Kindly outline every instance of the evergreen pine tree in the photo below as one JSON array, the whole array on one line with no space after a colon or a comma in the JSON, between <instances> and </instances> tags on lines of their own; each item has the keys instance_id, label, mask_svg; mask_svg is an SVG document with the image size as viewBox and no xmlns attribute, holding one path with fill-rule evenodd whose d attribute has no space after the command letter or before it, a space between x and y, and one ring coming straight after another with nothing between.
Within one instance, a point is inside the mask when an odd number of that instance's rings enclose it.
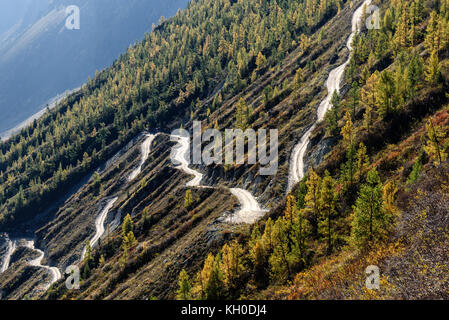
<instances>
[{"instance_id":1,"label":"evergreen pine tree","mask_svg":"<svg viewBox=\"0 0 449 320\"><path fill-rule=\"evenodd\" d=\"M335 236L334 231L334 227L332 223L335 216L335 210L336 202L337 198L335 190L336 184L334 180L327 171L326 172L321 185L320 196L320 213L319 230L320 234L323 238L327 239L327 251L329 255L333 249L333 240Z\"/></svg>"},{"instance_id":2,"label":"evergreen pine tree","mask_svg":"<svg viewBox=\"0 0 449 320\"><path fill-rule=\"evenodd\" d=\"M417 92L417 87L420 81L422 76L423 70L422 62L420 56L416 54L414 54L411 58L410 62L407 69L407 79L409 92L408 95L411 100L414 100L416 96Z\"/></svg>"},{"instance_id":3,"label":"evergreen pine tree","mask_svg":"<svg viewBox=\"0 0 449 320\"><path fill-rule=\"evenodd\" d=\"M378 104L379 109L378 111L381 116L386 116L396 111L396 109L399 103L397 94L395 81L393 76L391 72L386 70L381 73L376 89L376 100Z\"/></svg>"},{"instance_id":4,"label":"evergreen pine tree","mask_svg":"<svg viewBox=\"0 0 449 320\"><path fill-rule=\"evenodd\" d=\"M360 192L354 207L354 218L352 224L352 241L357 247L362 248L384 236L391 226L392 220L392 216L385 211L383 207L383 188L377 171L374 169L368 173L366 184L362 185Z\"/></svg>"},{"instance_id":5,"label":"evergreen pine tree","mask_svg":"<svg viewBox=\"0 0 449 320\"><path fill-rule=\"evenodd\" d=\"M307 187L307 193L305 199L306 211L310 213L311 217L312 228L313 228L312 232L316 235L318 226L318 219L320 215L320 193L322 181L318 174L311 168L309 171L309 177L306 183Z\"/></svg>"},{"instance_id":6,"label":"evergreen pine tree","mask_svg":"<svg viewBox=\"0 0 449 320\"><path fill-rule=\"evenodd\" d=\"M270 257L269 260L271 271L272 278L281 282L281 283L288 279L291 275L290 256L289 239L289 235L287 227L287 221L283 218L279 218L275 223L273 229L273 237L274 243L273 252Z\"/></svg>"}]
</instances>

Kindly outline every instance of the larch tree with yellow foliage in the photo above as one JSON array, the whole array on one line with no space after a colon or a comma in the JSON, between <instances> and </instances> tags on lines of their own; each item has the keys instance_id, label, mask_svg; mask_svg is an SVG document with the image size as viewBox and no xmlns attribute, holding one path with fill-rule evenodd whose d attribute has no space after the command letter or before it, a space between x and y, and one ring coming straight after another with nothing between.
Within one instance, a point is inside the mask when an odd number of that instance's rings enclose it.
<instances>
[{"instance_id":1,"label":"larch tree with yellow foliage","mask_svg":"<svg viewBox=\"0 0 449 320\"><path fill-rule=\"evenodd\" d=\"M376 87L376 100L379 114L384 117L389 115L393 113L397 110L399 103L399 98L397 94L396 85L395 80L393 75L390 71L386 70L381 73L378 81Z\"/></svg>"},{"instance_id":2,"label":"larch tree with yellow foliage","mask_svg":"<svg viewBox=\"0 0 449 320\"><path fill-rule=\"evenodd\" d=\"M178 289L176 293L177 300L188 300L192 299L192 285L191 285L189 277L185 269L182 269L182 270L179 275L178 282Z\"/></svg>"},{"instance_id":3,"label":"larch tree with yellow foliage","mask_svg":"<svg viewBox=\"0 0 449 320\"><path fill-rule=\"evenodd\" d=\"M425 77L427 82L431 85L436 85L440 82L441 78L441 69L438 56L436 49L435 48L432 52L430 57L427 62L425 72Z\"/></svg>"},{"instance_id":4,"label":"larch tree with yellow foliage","mask_svg":"<svg viewBox=\"0 0 449 320\"><path fill-rule=\"evenodd\" d=\"M224 290L223 273L220 268L220 261L219 256L215 257L210 253L207 257L204 263L202 270L198 274L198 284L199 288L194 291L199 291L200 298L206 300L219 300L224 298L225 294Z\"/></svg>"},{"instance_id":5,"label":"larch tree with yellow foliage","mask_svg":"<svg viewBox=\"0 0 449 320\"><path fill-rule=\"evenodd\" d=\"M307 193L305 197L305 210L311 215L312 231L315 234L317 234L318 222L318 218L320 214L320 200L321 180L320 176L311 168L309 171L309 177L306 183L307 189Z\"/></svg>"},{"instance_id":6,"label":"larch tree with yellow foliage","mask_svg":"<svg viewBox=\"0 0 449 320\"><path fill-rule=\"evenodd\" d=\"M241 276L245 269L243 262L243 250L241 246L237 241L233 241L230 245L225 244L222 249L222 256L221 269L224 275L224 282L229 292L233 293L232 292L238 288L239 284L239 280Z\"/></svg>"},{"instance_id":7,"label":"larch tree with yellow foliage","mask_svg":"<svg viewBox=\"0 0 449 320\"><path fill-rule=\"evenodd\" d=\"M377 102L375 90L379 75L377 71L367 78L366 84L361 91L361 99L364 106L365 106L365 110L363 123L363 127L370 133L373 120L373 113L376 107Z\"/></svg>"},{"instance_id":8,"label":"larch tree with yellow foliage","mask_svg":"<svg viewBox=\"0 0 449 320\"><path fill-rule=\"evenodd\" d=\"M336 183L327 170L323 179L320 192L320 213L319 228L319 232L322 237L327 240L327 250L328 254L332 253L333 249L333 241L335 237L335 228L333 224L333 220L335 217L336 212L335 210L337 197L336 190Z\"/></svg>"},{"instance_id":9,"label":"larch tree with yellow foliage","mask_svg":"<svg viewBox=\"0 0 449 320\"><path fill-rule=\"evenodd\" d=\"M443 141L447 135L447 131L443 127L439 125L435 125L432 120L428 120L426 125L427 135L428 139L424 149L429 156L434 162L436 164L440 164L447 159L447 153L442 144Z\"/></svg>"}]
</instances>

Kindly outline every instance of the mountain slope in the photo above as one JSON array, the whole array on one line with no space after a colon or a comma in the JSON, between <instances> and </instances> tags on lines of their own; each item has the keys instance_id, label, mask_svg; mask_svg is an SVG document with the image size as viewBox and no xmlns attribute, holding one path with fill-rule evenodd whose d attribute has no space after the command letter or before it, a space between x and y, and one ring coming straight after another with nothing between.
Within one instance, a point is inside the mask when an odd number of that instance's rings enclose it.
<instances>
[{"instance_id":1,"label":"mountain slope","mask_svg":"<svg viewBox=\"0 0 449 320\"><path fill-rule=\"evenodd\" d=\"M80 180L100 165L102 169L54 209L40 225L31 223L41 246L47 248L47 262L62 269L75 262L82 270L81 290L67 290L63 281L57 282L43 296L50 299L161 299L182 298L209 299L266 298L316 299L447 298L447 190L448 116L449 94L448 34L449 1L372 1L379 7L382 18L380 29L367 30L363 27L352 43L352 55L345 44L351 32L352 17L363 1L319 1L237 2L204 0L191 3L188 8L157 28L145 41L129 49L119 60L33 126L3 146L3 230L24 229L31 216L26 209L37 205L44 209L56 201L35 187L45 185L50 194ZM185 185L194 178L171 164L169 153L175 144L169 141L171 130L182 126L190 130L193 120L201 120L204 127L228 128L242 126L279 129L279 169L274 176L259 176L259 165L198 165L190 167L204 176L199 184L220 189ZM239 211L238 199L227 188L244 188L270 211L254 225L229 223L226 218ZM332 107L312 130L304 155L305 177L290 190L288 180L293 149L320 116L316 110L330 93ZM95 220L109 198L118 197L106 219L107 237L80 262L85 241L95 235ZM17 269L9 269L0 282L7 284L9 297L25 296L41 274L19 277ZM139 163L139 150L145 128L158 133L140 175L133 182L126 179ZM331 71L347 62L339 95L327 92L326 81ZM373 264L381 269L381 291L366 289L366 267ZM39 182L33 173L44 170L47 179ZM47 168L32 167L31 160L37 159ZM36 152L29 159L24 149ZM122 149L113 161L106 161ZM247 111L242 121L241 107Z\"/></svg>"},{"instance_id":2,"label":"mountain slope","mask_svg":"<svg viewBox=\"0 0 449 320\"><path fill-rule=\"evenodd\" d=\"M251 69L255 69L254 61L257 48L268 47L267 43L291 47L292 55L289 59L304 53L304 47L296 49L295 41L278 42L280 30L288 27L287 16L294 21L298 36L308 32L337 11L337 4L331 1L325 11L320 11L317 4L313 5L311 14L307 22L300 14L306 4L287 1L281 4L286 13L279 14L281 7L275 4L240 3L231 5L225 1L223 6L215 2L213 6L206 2L193 3L189 9L156 29L146 41L132 49L109 69L102 73L79 92L72 95L51 113L46 115L36 123L35 132L30 136L26 130L22 132L24 145L40 144L35 155L40 159L44 151L45 167L32 166L27 170L15 170L13 166L4 167L6 172L15 172L34 186L22 191L18 180L4 183L3 230L22 232L27 228L33 230L45 225L45 221L51 221L58 208L49 206L51 210L44 211L47 206L73 187L75 181L83 181L83 177L93 168L104 162L144 127L162 125L169 128L182 121L195 97L202 97L209 101L217 92L217 86L223 88L218 95L231 97L242 88L240 77L248 77ZM222 43L221 47L232 49L231 42L236 41L239 34L231 31L240 29L240 35L252 40L247 45L252 57L239 55L235 57L218 46L213 47L199 55L200 50L186 51L188 58L184 60L169 59L172 63L166 64L167 58L176 56L184 48L183 43L187 41L184 24L192 26L196 36L206 43ZM211 25L198 22L201 10L210 10L217 18L211 27L220 32L224 23L229 26L229 32L222 35L218 32L200 32L203 28L210 29ZM46 134L46 141L40 140L41 130L52 130L59 137L61 122L68 125L63 131L74 140L68 144L62 138L53 139ZM4 144L4 165L11 163L11 159L20 155L11 151L17 147L18 136ZM268 70L268 65L275 65L275 60L286 56L286 50L272 53L266 66L261 66L255 75L256 79ZM243 173L241 169L233 168L213 183L225 185ZM121 92L128 81L134 82L133 88L142 88L133 93L134 97L122 95L114 96L113 92ZM183 42L174 42L181 50L175 50L164 42L168 33L177 34ZM141 72L144 65L146 83L143 87L134 83L141 77L129 78L129 73ZM264 38L249 36L257 33L267 19L274 23L265 30ZM194 111L199 119L205 117L207 106L198 104ZM29 210L31 206L47 213L33 220ZM200 81L200 74L211 75L217 80L208 83ZM56 161L63 158L68 159L55 171L58 165L52 168L50 158ZM228 17L241 16L245 28L239 26ZM111 116L114 109L107 105L105 99L114 106L122 99L113 120ZM150 75L147 58L152 59L157 72ZM216 61L227 63L221 72L216 70ZM223 125L233 119L233 115L226 111ZM220 77L226 72L231 75L223 86ZM150 45L163 52L156 55L146 47ZM295 60L286 60L291 71L296 65ZM55 146L61 144L65 145L63 149L54 148L48 149L47 143ZM192 66L179 69L179 61ZM71 245L82 246L83 240L79 239ZM223 37L221 41L207 40L211 37ZM269 77L280 76L279 72L273 73L270 69ZM165 92L169 85L178 87L179 91L171 89ZM201 64L193 63L196 58L207 62ZM180 78L176 83L170 82L175 75ZM251 16L245 16L244 12L254 11ZM154 105L153 111L149 112L148 105ZM270 78L262 76L260 81L266 81ZM256 194L260 193L252 187L250 191ZM276 195L281 196L284 191L278 190ZM261 24L253 24L254 19L259 20ZM25 225L16 222L29 220ZM168 117L168 106L173 117ZM104 106L98 110L97 102ZM150 88L156 95L149 95ZM199 15L194 20L190 15ZM167 74L166 65L171 69ZM230 109L222 105L222 110ZM177 113L181 118L173 118ZM87 130L89 138L83 134ZM41 245L49 245L48 240ZM40 172L39 179L34 175ZM235 62L240 64L237 70ZM281 33L290 37L294 35ZM47 152L54 153L51 157ZM41 169L47 172L43 175ZM50 225L45 230L51 230ZM33 160L29 157L26 162ZM207 175L206 180L212 179ZM18 192L14 197L9 196Z\"/></svg>"}]
</instances>

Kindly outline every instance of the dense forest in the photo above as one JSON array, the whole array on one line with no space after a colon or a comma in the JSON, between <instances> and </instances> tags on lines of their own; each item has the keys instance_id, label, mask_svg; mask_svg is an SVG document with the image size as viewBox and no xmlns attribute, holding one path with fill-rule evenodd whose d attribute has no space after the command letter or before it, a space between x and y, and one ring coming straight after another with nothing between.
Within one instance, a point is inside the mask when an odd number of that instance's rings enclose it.
<instances>
[{"instance_id":1,"label":"dense forest","mask_svg":"<svg viewBox=\"0 0 449 320\"><path fill-rule=\"evenodd\" d=\"M449 120L447 107L433 117L428 118L420 135L422 145L417 151L410 145L401 147L409 150L390 151L384 160L375 155L384 144L379 140L387 131L390 142L397 142L413 123L421 120L440 107L442 102L448 99L447 85L449 34L449 1L443 1L430 9L429 2L396 0L386 7L380 24L381 29L367 30L354 38L354 53L346 73L346 81L351 85L343 98L335 91L332 101L333 108L326 114L325 135L339 137L338 150L318 174L312 167L295 191L286 197L283 211L254 226L250 237L242 242L235 241L224 246L216 255L209 254L197 276L190 276L183 270L179 276L178 299L237 299L271 287L278 287L277 291L267 291L265 297L292 295L302 298L324 296L320 289L328 290L326 298L336 298L334 284L316 271L304 271L324 257L347 251L359 252L361 256L388 245L395 246L391 239L401 213L395 204L398 193L411 188L419 179L424 167L439 167L447 189L447 160L449 149ZM405 159L413 159L413 166L408 169L397 167ZM367 298L367 293L360 289L352 293L352 297ZM282 287L294 280L293 290ZM319 276L328 283L318 285ZM391 297L389 292L381 292L386 297ZM442 62L444 58L444 80ZM443 232L447 235L447 224ZM341 291L338 296L345 296Z\"/></svg>"},{"instance_id":2,"label":"dense forest","mask_svg":"<svg viewBox=\"0 0 449 320\"><path fill-rule=\"evenodd\" d=\"M79 91L62 102L55 112L51 112L0 146L0 226L4 227L26 221L42 210L109 157L134 136L144 129L166 128L170 123L182 123L194 112L207 116L207 108L200 102L224 82L222 93L215 98L210 108L218 108L222 96L236 92L253 80L268 67L281 59L301 41L301 46L307 46L307 36L329 17L338 11L342 1L222 1L192 1L187 8L168 21L161 21L154 31L147 35L144 41L133 46L109 68L98 74Z\"/></svg>"}]
</instances>

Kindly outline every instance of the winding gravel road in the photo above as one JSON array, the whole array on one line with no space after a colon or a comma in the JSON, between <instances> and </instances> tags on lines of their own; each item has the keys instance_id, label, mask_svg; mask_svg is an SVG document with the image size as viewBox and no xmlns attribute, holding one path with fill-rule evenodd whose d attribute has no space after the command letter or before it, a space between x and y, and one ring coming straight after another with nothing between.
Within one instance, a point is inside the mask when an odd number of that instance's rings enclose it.
<instances>
[{"instance_id":1,"label":"winding gravel road","mask_svg":"<svg viewBox=\"0 0 449 320\"><path fill-rule=\"evenodd\" d=\"M36 248L34 240L22 239L7 239L8 246L8 250L4 258L2 268L0 273L5 272L9 268L11 256L15 252L17 248L22 247L26 247L38 253L39 254L37 258L28 261L29 265L34 267L43 268L47 270L51 275L51 280L41 289L47 290L51 285L63 277L57 267L51 267L46 265L42 265L42 260L44 259L45 253L41 250Z\"/></svg>"},{"instance_id":2,"label":"winding gravel road","mask_svg":"<svg viewBox=\"0 0 449 320\"><path fill-rule=\"evenodd\" d=\"M56 282L60 279L62 278L62 276L58 268L56 267L51 267L46 265L42 265L42 261L44 258L45 254L42 250L35 248L35 244L33 239L28 241L27 240L25 246L39 253L38 257L28 262L29 264L30 265L36 267L43 268L47 270L51 273L52 278L48 284L44 287L43 288L45 291L49 289L52 284Z\"/></svg>"},{"instance_id":3,"label":"winding gravel road","mask_svg":"<svg viewBox=\"0 0 449 320\"><path fill-rule=\"evenodd\" d=\"M367 7L371 4L371 0L365 0L361 6L355 11L352 20L352 32L349 37L346 44L347 47L351 52L347 60L341 65L332 70L330 73L326 83L328 94L324 100L322 101L317 110L317 120L303 136L298 144L294 148L291 157L291 161L289 170L288 185L287 192L291 191L295 184L299 183L305 174L304 169L304 160L306 151L310 141L310 136L314 129L316 128L317 124L323 120L327 111L332 107L331 102L332 97L335 90L339 93L344 72L352 57L352 42L355 36L360 31L361 19L365 6Z\"/></svg>"},{"instance_id":4,"label":"winding gravel road","mask_svg":"<svg viewBox=\"0 0 449 320\"><path fill-rule=\"evenodd\" d=\"M132 172L128 177L128 181L131 181L135 179L141 172L144 164L148 158L149 154L150 153L152 144L154 140L157 135L149 134L147 134L145 139L141 146L141 158L139 166L134 170Z\"/></svg>"},{"instance_id":5,"label":"winding gravel road","mask_svg":"<svg viewBox=\"0 0 449 320\"><path fill-rule=\"evenodd\" d=\"M304 159L307 148L310 142L310 136L317 124L323 120L326 113L332 106L330 102L334 91L339 92L345 69L351 58L352 53L344 63L331 71L327 80L326 85L328 93L327 97L322 101L317 110L317 120L302 137L300 141L293 149L289 171L288 186L288 192L304 177ZM230 191L240 202L241 208L231 216L227 217L225 221L232 223L253 223L263 216L268 210L261 209L260 205L254 197L249 191L238 188L231 188ZM11 257L15 250L22 245L31 249L39 253L38 257L28 262L31 266L47 269L50 272L52 277L50 282L45 286L45 290L49 288L53 283L59 280L62 276L58 268L42 265L42 261L45 255L42 250L35 248L34 240L18 240L8 239L8 249L3 260L0 273L5 272L9 267ZM174 159L179 163L178 168L188 174L195 177L185 185L188 187L210 188L200 185L204 175L195 170L189 168L189 164L186 156L189 152L189 138L171 135L178 143L174 152ZM91 246L94 247L105 232L104 223L109 212L119 197L116 197L109 200L105 207L95 221L96 233L91 240ZM146 138L141 147L141 160L139 166L128 176L128 181L132 181L141 173L143 165L148 158L151 148L152 143L156 135L147 134ZM347 41L347 47L352 52L352 41L355 35L358 33L364 8L371 4L371 0L365 0L363 4L356 10L352 18L352 32ZM84 258L86 248L81 256Z\"/></svg>"},{"instance_id":6,"label":"winding gravel road","mask_svg":"<svg viewBox=\"0 0 449 320\"><path fill-rule=\"evenodd\" d=\"M232 215L228 216L225 220L226 222L235 223L243 223L252 224L265 215L265 213L269 210L261 209L259 204L252 194L246 190L237 188L231 188L230 191L237 198L241 204L241 209Z\"/></svg>"},{"instance_id":7,"label":"winding gravel road","mask_svg":"<svg viewBox=\"0 0 449 320\"><path fill-rule=\"evenodd\" d=\"M90 244L91 248L95 248L98 243L98 242L103 235L105 231L104 223L110 210L118 199L118 197L109 200L106 205L100 213L98 217L96 218L95 222L96 232L94 236L90 241ZM87 248L85 247L83 250L82 257L81 255L81 260L84 260L86 253Z\"/></svg>"},{"instance_id":8,"label":"winding gravel road","mask_svg":"<svg viewBox=\"0 0 449 320\"><path fill-rule=\"evenodd\" d=\"M0 273L2 273L8 270L10 263L11 257L14 252L16 249L16 241L8 238L7 241L8 248L6 253L5 253L2 265L2 268L0 269Z\"/></svg>"},{"instance_id":9,"label":"winding gravel road","mask_svg":"<svg viewBox=\"0 0 449 320\"><path fill-rule=\"evenodd\" d=\"M172 154L172 158L179 164L177 168L181 170L190 175L194 175L194 179L190 181L185 185L188 187L201 187L200 183L204 175L197 171L189 168L189 163L187 159L187 155L191 153L190 152L189 138L175 135L172 135L172 141L177 141L179 145L174 147L174 154Z\"/></svg>"},{"instance_id":10,"label":"winding gravel road","mask_svg":"<svg viewBox=\"0 0 449 320\"><path fill-rule=\"evenodd\" d=\"M106 205L100 213L95 222L96 232L94 236L90 241L91 248L96 247L99 241L105 232L105 228L104 224L106 220L108 214L117 200L118 200L118 196L108 200ZM155 138L158 134L146 134L145 139L142 143L140 150L141 150L141 159L139 164L137 168L131 172L131 173L128 177L128 182L133 181L142 171L143 166L148 158L151 151L151 147L153 142ZM81 257L81 261L84 260L87 248L85 247L83 250Z\"/></svg>"},{"instance_id":11,"label":"winding gravel road","mask_svg":"<svg viewBox=\"0 0 449 320\"><path fill-rule=\"evenodd\" d=\"M231 188L230 191L239 201L242 207L238 211L225 219L226 222L235 223L235 224L242 223L252 224L264 215L268 210L261 209L259 204L252 194L246 190L238 188ZM172 157L179 164L177 168L194 177L195 178L186 184L187 187L208 188L214 188L212 187L201 186L201 181L204 175L190 168L187 158L190 152L189 138L175 135L172 135L172 141L177 141L178 145L174 147Z\"/></svg>"}]
</instances>

